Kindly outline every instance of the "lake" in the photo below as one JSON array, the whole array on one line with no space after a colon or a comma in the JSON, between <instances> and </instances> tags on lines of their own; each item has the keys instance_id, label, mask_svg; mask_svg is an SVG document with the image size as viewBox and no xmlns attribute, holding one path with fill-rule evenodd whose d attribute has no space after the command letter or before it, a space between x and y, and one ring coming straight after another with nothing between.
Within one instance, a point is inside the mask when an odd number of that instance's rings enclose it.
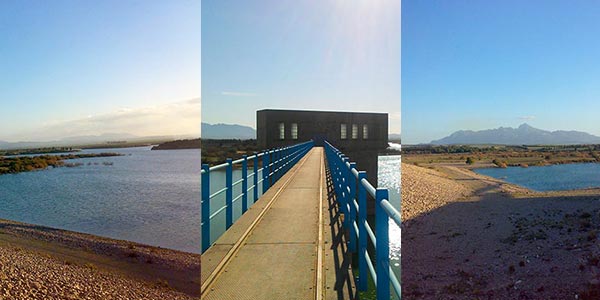
<instances>
[{"instance_id":1,"label":"lake","mask_svg":"<svg viewBox=\"0 0 600 300\"><path fill-rule=\"evenodd\" d=\"M200 150L169 150L151 151L149 147L134 147L136 148L92 149L80 151L84 153L117 152L125 156L112 157L73 159L68 162L82 162L82 166L69 168L65 167L0 176L0 218L69 230L200 254L200 200ZM103 165L104 161L113 165Z\"/></svg>"},{"instance_id":2,"label":"lake","mask_svg":"<svg viewBox=\"0 0 600 300\"><path fill-rule=\"evenodd\" d=\"M596 163L577 163L575 164L566 164L543 166L534 166L526 168L519 167L497 168L483 168L473 170L477 173L503 180L504 181L522 186L537 191L556 191L580 189L600 187L600 164Z\"/></svg>"}]
</instances>

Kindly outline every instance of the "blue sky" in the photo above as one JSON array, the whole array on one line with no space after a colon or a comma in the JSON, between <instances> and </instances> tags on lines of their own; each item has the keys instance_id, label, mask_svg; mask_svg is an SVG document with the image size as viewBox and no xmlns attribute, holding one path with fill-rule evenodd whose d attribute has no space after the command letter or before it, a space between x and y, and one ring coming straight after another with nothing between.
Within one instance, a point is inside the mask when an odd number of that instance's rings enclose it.
<instances>
[{"instance_id":1,"label":"blue sky","mask_svg":"<svg viewBox=\"0 0 600 300\"><path fill-rule=\"evenodd\" d=\"M201 9L199 0L161 1L132 0L96 1L31 1L0 1L0 140L16 141L23 140L49 140L69 136L122 132L139 135L194 134L199 133L200 105L200 57Z\"/></svg>"},{"instance_id":2,"label":"blue sky","mask_svg":"<svg viewBox=\"0 0 600 300\"><path fill-rule=\"evenodd\" d=\"M550 130L579 130L600 135L600 37L600 3L596 1L550 1L546 0L516 1L402 1L402 142L408 144L426 142L443 137L457 130L466 129L478 130L507 126L515 127L525 122L535 127Z\"/></svg>"},{"instance_id":3,"label":"blue sky","mask_svg":"<svg viewBox=\"0 0 600 300\"><path fill-rule=\"evenodd\" d=\"M209 123L235 123L255 127L256 110L266 108L389 112L390 116L390 132L400 132L400 0L355 0L259 1L233 0L229 1L202 1L202 121Z\"/></svg>"}]
</instances>

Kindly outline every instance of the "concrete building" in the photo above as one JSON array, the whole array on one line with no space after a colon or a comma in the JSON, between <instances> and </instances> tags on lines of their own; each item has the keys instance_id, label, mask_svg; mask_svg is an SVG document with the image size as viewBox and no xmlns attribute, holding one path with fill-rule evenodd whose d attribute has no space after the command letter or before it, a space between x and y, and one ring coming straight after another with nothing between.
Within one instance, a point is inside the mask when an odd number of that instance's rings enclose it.
<instances>
[{"instance_id":1,"label":"concrete building","mask_svg":"<svg viewBox=\"0 0 600 300\"><path fill-rule=\"evenodd\" d=\"M316 146L322 146L325 139L345 154L350 157L351 161L356 162L359 170L367 171L368 179L373 185L377 185L377 175L378 153L388 147L388 113L380 113L343 112L321 111L282 110L265 109L257 111L257 141L259 149L267 149L291 145L310 140L314 140Z\"/></svg>"}]
</instances>

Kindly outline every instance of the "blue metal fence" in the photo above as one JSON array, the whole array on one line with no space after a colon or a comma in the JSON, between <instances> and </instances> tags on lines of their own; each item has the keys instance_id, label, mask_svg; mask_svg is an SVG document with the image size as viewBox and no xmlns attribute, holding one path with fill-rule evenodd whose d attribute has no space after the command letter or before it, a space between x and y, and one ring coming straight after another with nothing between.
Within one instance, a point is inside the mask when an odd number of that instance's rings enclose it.
<instances>
[{"instance_id":1,"label":"blue metal fence","mask_svg":"<svg viewBox=\"0 0 600 300\"><path fill-rule=\"evenodd\" d=\"M245 155L240 159L234 161L228 157L225 163L211 167L207 164L202 164L201 177L201 211L202 221L201 225L202 243L202 253L206 251L211 245L211 238L210 234L211 220L225 209L226 217L226 230L233 224L233 204L240 199L242 200L242 215L248 208L249 191L253 191L253 203L258 200L258 187L262 182L262 193L264 193L313 147L314 143L312 140L307 142L291 146L268 150L255 154L249 157ZM211 173L219 170L225 170L225 186L211 194L210 183ZM225 204L221 207L211 214L211 200L225 192ZM233 169L234 165L241 165L242 178L233 183ZM239 195L234 195L234 187L242 183L242 186ZM253 171L248 175L248 161L253 161ZM259 163L262 158L262 163L259 169ZM251 179L252 185L247 186Z\"/></svg>"},{"instance_id":2,"label":"blue metal fence","mask_svg":"<svg viewBox=\"0 0 600 300\"><path fill-rule=\"evenodd\" d=\"M397 226L401 226L400 214L389 202L388 190L380 188L376 189L368 182L366 171L357 171L355 163L349 161L347 157L327 141L325 141L325 150L337 200L341 211L344 215L343 227L350 232L348 246L350 252L356 252L358 247L358 263L359 275L357 279L357 286L359 291L367 291L368 272L376 285L377 300L390 300L390 282L397 297L401 298L400 282L390 267L389 260L389 219L394 220ZM375 231L374 233L367 220L367 194L375 199ZM372 261L367 249L368 237L369 237L375 249L375 265Z\"/></svg>"}]
</instances>

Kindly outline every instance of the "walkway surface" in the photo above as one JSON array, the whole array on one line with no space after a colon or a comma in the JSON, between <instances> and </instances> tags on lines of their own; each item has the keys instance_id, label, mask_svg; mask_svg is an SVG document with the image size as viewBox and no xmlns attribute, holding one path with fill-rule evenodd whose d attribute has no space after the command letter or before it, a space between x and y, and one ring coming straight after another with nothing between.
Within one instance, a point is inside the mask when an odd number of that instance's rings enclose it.
<instances>
[{"instance_id":1,"label":"walkway surface","mask_svg":"<svg viewBox=\"0 0 600 300\"><path fill-rule=\"evenodd\" d=\"M331 247L344 243L332 242L336 237L334 223L332 212L338 210L329 208L323 148L314 148L276 183L223 235L201 256L201 265L202 299L210 300L243 299L349 299L353 289L352 280L342 280L340 274L351 274L341 247ZM343 237L338 231L337 237Z\"/></svg>"}]
</instances>

